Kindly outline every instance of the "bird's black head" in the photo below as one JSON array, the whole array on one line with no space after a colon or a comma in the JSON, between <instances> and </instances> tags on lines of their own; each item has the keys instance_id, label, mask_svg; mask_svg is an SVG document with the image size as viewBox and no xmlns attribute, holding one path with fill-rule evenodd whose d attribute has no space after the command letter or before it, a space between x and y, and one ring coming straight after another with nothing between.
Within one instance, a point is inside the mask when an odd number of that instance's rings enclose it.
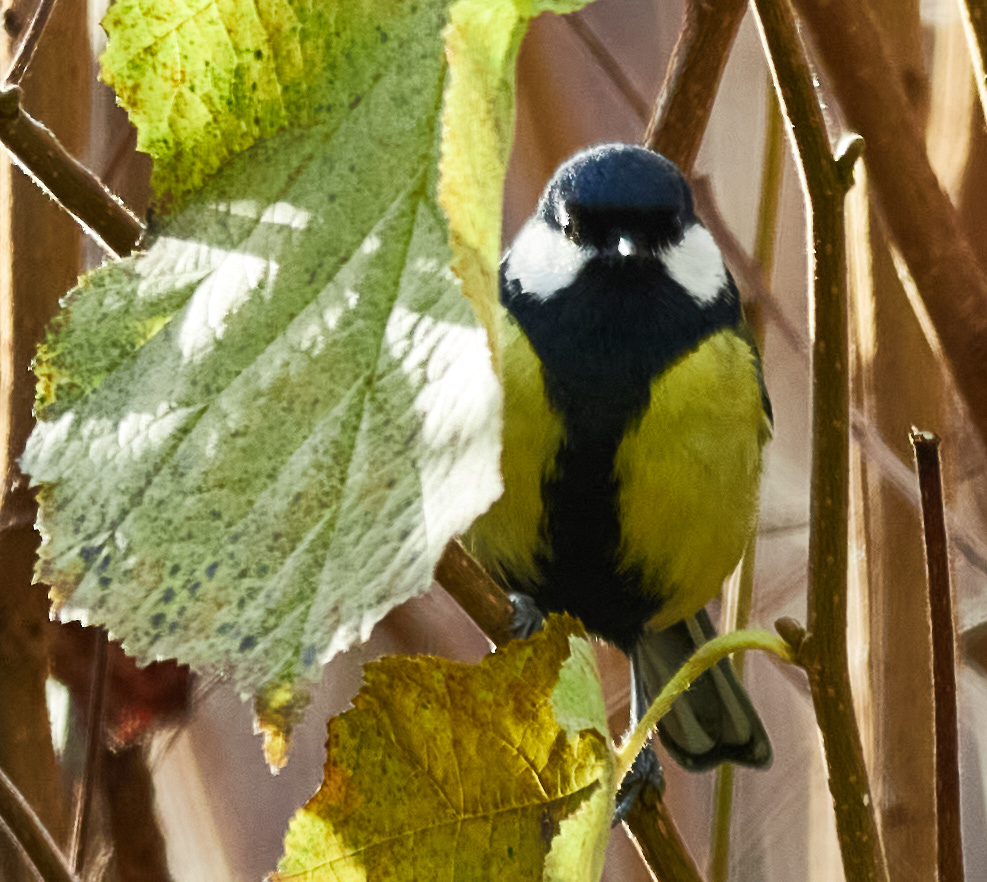
<instances>
[{"instance_id":1,"label":"bird's black head","mask_svg":"<svg viewBox=\"0 0 987 882\"><path fill-rule=\"evenodd\" d=\"M566 402L604 402L606 411L626 414L646 404L652 379L712 331L741 322L739 298L714 240L695 217L690 190L678 167L657 153L632 145L606 144L576 154L559 168L545 189L535 214L518 232L501 266L501 300L526 334L543 365L550 398L561 407Z\"/></svg>"},{"instance_id":2,"label":"bird's black head","mask_svg":"<svg viewBox=\"0 0 987 882\"><path fill-rule=\"evenodd\" d=\"M548 225L563 232L575 244L591 248L602 254L617 252L625 257L631 254L652 254L680 240L685 227L694 220L691 192L679 169L669 160L646 148L625 144L604 144L576 154L557 170L541 199L539 213Z\"/></svg>"}]
</instances>

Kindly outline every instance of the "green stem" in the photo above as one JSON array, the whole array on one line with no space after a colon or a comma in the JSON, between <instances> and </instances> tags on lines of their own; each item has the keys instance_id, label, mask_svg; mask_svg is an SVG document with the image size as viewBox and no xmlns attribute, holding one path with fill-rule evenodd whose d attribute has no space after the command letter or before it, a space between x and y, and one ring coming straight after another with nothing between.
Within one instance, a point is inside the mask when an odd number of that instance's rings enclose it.
<instances>
[{"instance_id":1,"label":"green stem","mask_svg":"<svg viewBox=\"0 0 987 882\"><path fill-rule=\"evenodd\" d=\"M733 797L734 767L733 763L724 763L717 767L714 792L712 840L710 863L710 882L727 882L729 874L730 836ZM749 539L743 556L737 588L733 620L726 624L725 629L731 632L743 630L748 627L752 605L757 537L756 526ZM738 677L743 682L745 654L738 652L732 661Z\"/></svg>"},{"instance_id":2,"label":"green stem","mask_svg":"<svg viewBox=\"0 0 987 882\"><path fill-rule=\"evenodd\" d=\"M621 746L616 749L616 779L619 783L626 776L635 758L645 746L657 724L678 697L687 690L695 679L722 659L735 652L752 649L757 649L773 653L786 662L795 663L795 655L790 645L780 636L761 630L733 631L719 636L701 646L669 681Z\"/></svg>"}]
</instances>

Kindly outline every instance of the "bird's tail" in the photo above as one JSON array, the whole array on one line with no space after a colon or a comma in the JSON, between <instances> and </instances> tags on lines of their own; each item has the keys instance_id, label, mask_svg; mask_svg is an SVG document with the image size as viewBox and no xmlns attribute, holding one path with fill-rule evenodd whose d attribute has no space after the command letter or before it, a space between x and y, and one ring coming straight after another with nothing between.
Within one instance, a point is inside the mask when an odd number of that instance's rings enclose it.
<instances>
[{"instance_id":1,"label":"bird's tail","mask_svg":"<svg viewBox=\"0 0 987 882\"><path fill-rule=\"evenodd\" d=\"M725 761L758 767L768 766L772 760L772 749L763 725L748 695L726 658L695 680L687 692L680 696L658 726L661 742L677 762L689 770L703 771ZM693 617L664 630L647 629L631 652L632 687L632 719L638 720L666 683L698 647L717 634L704 608Z\"/></svg>"}]
</instances>

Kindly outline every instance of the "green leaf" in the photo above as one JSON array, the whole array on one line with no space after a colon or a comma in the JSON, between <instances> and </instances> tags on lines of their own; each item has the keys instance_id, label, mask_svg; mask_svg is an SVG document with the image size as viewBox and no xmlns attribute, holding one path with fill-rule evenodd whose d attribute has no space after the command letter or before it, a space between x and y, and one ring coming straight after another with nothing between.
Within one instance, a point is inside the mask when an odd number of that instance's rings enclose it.
<instances>
[{"instance_id":1,"label":"green leaf","mask_svg":"<svg viewBox=\"0 0 987 882\"><path fill-rule=\"evenodd\" d=\"M615 803L615 787L614 768L612 762L600 770L600 785L570 817L563 819L546 860L543 878L552 882L595 882L601 878ZM608 731L606 708L593 649L588 641L574 634L569 636L570 655L561 665L558 681L550 697L556 720L570 740L587 728L604 733Z\"/></svg>"},{"instance_id":2,"label":"green leaf","mask_svg":"<svg viewBox=\"0 0 987 882\"><path fill-rule=\"evenodd\" d=\"M400 0L335 0L114 0L103 22L110 41L102 59L103 79L112 86L138 131L138 148L154 157L153 185L158 194L181 198L200 187L227 159L283 129L318 124L359 102L374 88L381 71L373 61L392 38L399 42L409 14ZM418 73L409 65L405 73L419 82L430 72Z\"/></svg>"},{"instance_id":3,"label":"green leaf","mask_svg":"<svg viewBox=\"0 0 987 882\"><path fill-rule=\"evenodd\" d=\"M439 202L449 218L454 270L463 283L463 289L491 337L496 361L500 356L500 313L497 291L497 273L501 244L502 191L513 138L515 89L514 80L517 55L530 19L544 11L571 12L586 5L587 0L459 0L451 5L445 39L450 74L443 112L443 136Z\"/></svg>"},{"instance_id":4,"label":"green leaf","mask_svg":"<svg viewBox=\"0 0 987 882\"><path fill-rule=\"evenodd\" d=\"M601 868L599 842L608 840L612 805L612 760L605 725L570 732L560 728L554 717L552 695L570 651L592 653L584 639L573 638L575 621L553 616L543 632L526 641L516 641L474 666L435 658L389 658L365 666L365 683L350 710L330 722L324 781L318 793L296 814L286 835L285 850L276 879L357 880L598 879ZM593 665L591 682L584 683L602 707L599 678Z\"/></svg>"},{"instance_id":5,"label":"green leaf","mask_svg":"<svg viewBox=\"0 0 987 882\"><path fill-rule=\"evenodd\" d=\"M429 586L433 567L449 537L465 528L499 494L499 397L485 338L450 271L447 224L435 201L439 116L445 73L441 37L446 5L440 1L330 4L333 34L366 35L386 19L386 35L352 63L370 86L359 101L332 102L310 126L285 129L235 156L151 238L145 254L101 268L75 289L39 357L40 419L22 463L40 486L42 544L39 573L68 614L107 625L142 660L172 656L201 667L224 668L244 692L317 675L319 662L361 640L390 608ZM316 70L320 77L343 76L343 61ZM311 86L319 95L350 88L327 82Z\"/></svg>"}]
</instances>

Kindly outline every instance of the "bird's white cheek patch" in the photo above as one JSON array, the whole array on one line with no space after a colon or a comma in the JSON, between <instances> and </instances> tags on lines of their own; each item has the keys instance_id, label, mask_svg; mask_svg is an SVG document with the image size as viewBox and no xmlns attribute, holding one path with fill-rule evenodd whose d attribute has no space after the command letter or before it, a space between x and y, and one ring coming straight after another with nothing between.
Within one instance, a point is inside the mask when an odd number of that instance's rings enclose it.
<instances>
[{"instance_id":1,"label":"bird's white cheek patch","mask_svg":"<svg viewBox=\"0 0 987 882\"><path fill-rule=\"evenodd\" d=\"M720 252L711 235L704 227L696 224L687 229L681 241L663 251L660 255L669 275L684 288L696 301L705 306L713 303L726 284L727 274Z\"/></svg>"},{"instance_id":2,"label":"bird's white cheek patch","mask_svg":"<svg viewBox=\"0 0 987 882\"><path fill-rule=\"evenodd\" d=\"M528 221L520 230L512 243L505 268L507 279L517 279L526 293L543 300L548 299L561 289L568 287L575 279L592 254L591 250L576 245L559 230L552 229L537 217Z\"/></svg>"}]
</instances>

